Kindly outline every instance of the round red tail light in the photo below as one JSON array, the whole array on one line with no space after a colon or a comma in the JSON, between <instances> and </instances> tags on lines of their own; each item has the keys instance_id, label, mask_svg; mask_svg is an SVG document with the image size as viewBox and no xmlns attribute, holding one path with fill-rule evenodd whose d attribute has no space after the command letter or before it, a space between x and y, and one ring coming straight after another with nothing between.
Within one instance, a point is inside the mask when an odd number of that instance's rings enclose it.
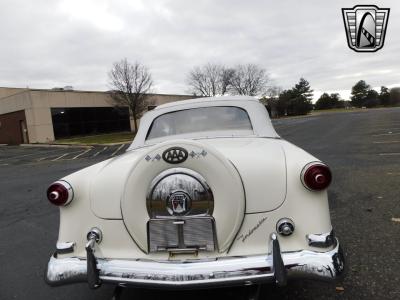
<instances>
[{"instance_id":1,"label":"round red tail light","mask_svg":"<svg viewBox=\"0 0 400 300\"><path fill-rule=\"evenodd\" d=\"M301 177L302 182L305 187L311 190L318 191L325 189L330 185L332 179L332 175L330 170L328 166L324 164L320 163L310 163L304 167Z\"/></svg>"},{"instance_id":2,"label":"round red tail light","mask_svg":"<svg viewBox=\"0 0 400 300\"><path fill-rule=\"evenodd\" d=\"M47 197L49 201L53 204L58 206L62 206L66 205L72 201L73 197L73 190L70 184L65 181L58 181L52 184L51 184L47 190Z\"/></svg>"}]
</instances>

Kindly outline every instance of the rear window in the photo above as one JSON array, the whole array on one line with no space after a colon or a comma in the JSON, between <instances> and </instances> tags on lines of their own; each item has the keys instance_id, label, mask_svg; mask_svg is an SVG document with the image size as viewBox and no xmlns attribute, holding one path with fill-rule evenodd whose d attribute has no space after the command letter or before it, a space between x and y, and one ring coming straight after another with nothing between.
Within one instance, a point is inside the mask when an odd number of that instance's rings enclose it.
<instances>
[{"instance_id":1,"label":"rear window","mask_svg":"<svg viewBox=\"0 0 400 300\"><path fill-rule=\"evenodd\" d=\"M151 139L160 138L168 136L181 135L186 135L192 133L204 133L204 135L252 135L253 131L249 116L245 110L238 107L227 106L225 107L217 106L215 107L206 107L198 108L176 111L164 114L154 119L147 135L146 140Z\"/></svg>"}]
</instances>

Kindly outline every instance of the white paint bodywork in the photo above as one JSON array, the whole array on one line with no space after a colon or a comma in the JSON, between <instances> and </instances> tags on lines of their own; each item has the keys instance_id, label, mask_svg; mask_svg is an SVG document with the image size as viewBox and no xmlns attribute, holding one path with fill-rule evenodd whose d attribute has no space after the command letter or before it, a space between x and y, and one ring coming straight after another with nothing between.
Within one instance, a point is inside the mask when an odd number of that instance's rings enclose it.
<instances>
[{"instance_id":1,"label":"white paint bodywork","mask_svg":"<svg viewBox=\"0 0 400 300\"><path fill-rule=\"evenodd\" d=\"M326 191L317 192L306 189L301 183L300 175L304 166L318 159L299 148L280 138L273 128L264 106L252 98L230 97L191 100L162 106L148 113L142 118L140 130L130 148L125 154L102 162L62 178L71 184L74 190L74 199L69 205L60 208L60 219L59 242L75 242L74 252L59 256L85 257L86 233L93 227L98 227L103 233L103 239L96 251L96 257L120 259L180 259L263 254L268 253L268 238L271 233L276 231L276 222L282 218L291 218L297 227L291 236L280 238L281 251L313 250L318 252L327 250L308 246L305 235L331 232L331 225ZM206 180L214 194L214 212L218 249L214 252L199 252L197 256L189 254L170 257L168 253L148 253L146 225L149 217L146 207L146 193L153 178L166 169L177 167L162 160L145 160L146 156L153 158L171 146L179 146L196 153L206 150L207 155L188 159L178 166L194 170L201 174ZM254 134L249 136L207 136L195 135L177 139L166 139L155 142L146 142L145 138L154 118L166 112L205 106L237 106L247 110L253 126Z\"/></svg>"}]
</instances>

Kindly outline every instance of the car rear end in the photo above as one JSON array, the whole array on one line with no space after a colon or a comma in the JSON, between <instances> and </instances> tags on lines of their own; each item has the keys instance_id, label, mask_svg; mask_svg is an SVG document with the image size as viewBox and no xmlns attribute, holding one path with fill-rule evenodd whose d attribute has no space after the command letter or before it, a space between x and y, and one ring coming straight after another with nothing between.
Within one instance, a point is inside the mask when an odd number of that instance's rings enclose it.
<instances>
[{"instance_id":1,"label":"car rear end","mask_svg":"<svg viewBox=\"0 0 400 300\"><path fill-rule=\"evenodd\" d=\"M140 148L70 175L50 187L48 193L49 200L60 207L60 229L56 252L50 259L46 274L46 281L52 285L86 281L93 289L103 282L159 288L199 288L211 286L243 285L273 282L283 285L291 278L334 280L343 273L344 259L331 225L326 189L331 181L329 168L311 155L279 138L246 138L219 138L200 140L170 140L153 146Z\"/></svg>"}]
</instances>

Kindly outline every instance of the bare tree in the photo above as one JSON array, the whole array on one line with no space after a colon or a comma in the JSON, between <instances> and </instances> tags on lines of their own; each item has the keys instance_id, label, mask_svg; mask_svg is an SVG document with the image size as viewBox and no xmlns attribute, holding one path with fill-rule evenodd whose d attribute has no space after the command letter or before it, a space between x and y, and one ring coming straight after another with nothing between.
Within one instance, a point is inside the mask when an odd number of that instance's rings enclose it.
<instances>
[{"instance_id":1,"label":"bare tree","mask_svg":"<svg viewBox=\"0 0 400 300\"><path fill-rule=\"evenodd\" d=\"M231 87L231 82L233 77L235 73L235 70L232 68L223 67L221 71L220 81L221 91L221 95L223 95L227 93Z\"/></svg>"},{"instance_id":2,"label":"bare tree","mask_svg":"<svg viewBox=\"0 0 400 300\"><path fill-rule=\"evenodd\" d=\"M282 88L280 87L275 85L271 85L271 86L267 88L262 98L260 98L260 102L261 102L265 105L269 105L273 102L277 101L277 100L282 92Z\"/></svg>"},{"instance_id":3,"label":"bare tree","mask_svg":"<svg viewBox=\"0 0 400 300\"><path fill-rule=\"evenodd\" d=\"M125 58L118 62L115 62L111 70L108 74L109 79L109 83L112 89L110 95L117 106L128 106L131 114L134 120L135 131L136 133L138 128L137 121L147 108L148 103L147 98L148 94L150 91L153 83L151 75L146 67L138 62L132 64Z\"/></svg>"},{"instance_id":4,"label":"bare tree","mask_svg":"<svg viewBox=\"0 0 400 300\"><path fill-rule=\"evenodd\" d=\"M193 93L198 94L204 96L208 96L224 95L228 91L230 84L230 80L233 74L233 70L224 67L220 65L208 63L202 66L198 66L193 68L189 73L187 82L191 89Z\"/></svg>"},{"instance_id":5,"label":"bare tree","mask_svg":"<svg viewBox=\"0 0 400 300\"><path fill-rule=\"evenodd\" d=\"M237 65L233 76L231 80L231 84L232 90L235 94L242 95L247 95L252 96L261 95L265 93L267 89L267 85L269 81L269 77L265 69L261 68L254 64L248 64L246 65Z\"/></svg>"},{"instance_id":6,"label":"bare tree","mask_svg":"<svg viewBox=\"0 0 400 300\"><path fill-rule=\"evenodd\" d=\"M279 96L282 92L283 91L282 87L273 85L269 87L268 87L266 91L266 96L270 98L275 98L275 99L279 97Z\"/></svg>"}]
</instances>

